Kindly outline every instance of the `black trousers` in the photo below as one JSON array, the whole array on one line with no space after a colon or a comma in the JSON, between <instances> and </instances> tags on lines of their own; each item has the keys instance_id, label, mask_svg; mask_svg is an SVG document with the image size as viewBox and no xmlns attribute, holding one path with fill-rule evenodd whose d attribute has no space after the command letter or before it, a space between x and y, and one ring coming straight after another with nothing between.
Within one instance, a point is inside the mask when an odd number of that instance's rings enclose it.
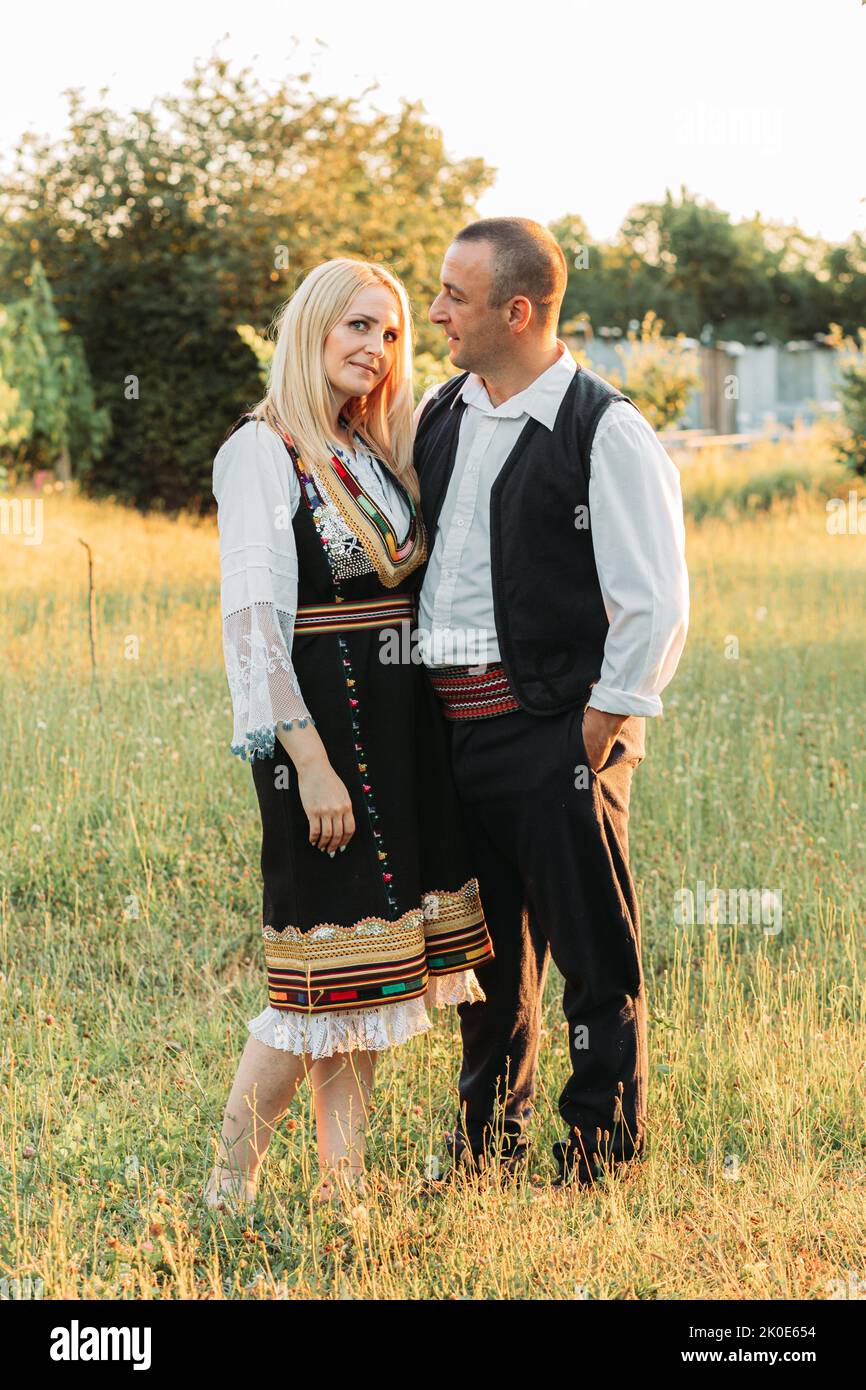
<instances>
[{"instance_id":1,"label":"black trousers","mask_svg":"<svg viewBox=\"0 0 866 1390\"><path fill-rule=\"evenodd\" d=\"M567 1022L571 1071L559 1098L559 1110L569 1132L553 1149L560 1165L574 1180L592 1183L602 1164L616 1165L643 1156L645 1145L647 1064L646 1009L638 907L628 861L628 815L632 775L644 753L644 718L629 716L604 766L596 774L589 768L582 737L582 707L552 716L532 716L521 709L497 717L449 723L452 764L496 959L476 971L488 1001L459 1007L464 1056L459 1081L460 1115L453 1140L455 1160L482 1161L497 1149L509 1166L525 1158L538 1059L542 995L550 957L565 980L563 1007Z\"/></svg>"}]
</instances>

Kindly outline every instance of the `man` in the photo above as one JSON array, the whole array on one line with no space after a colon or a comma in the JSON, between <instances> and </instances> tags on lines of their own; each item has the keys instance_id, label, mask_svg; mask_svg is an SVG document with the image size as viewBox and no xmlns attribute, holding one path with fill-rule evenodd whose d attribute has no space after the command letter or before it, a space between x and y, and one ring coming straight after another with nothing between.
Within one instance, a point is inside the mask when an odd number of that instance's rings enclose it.
<instances>
[{"instance_id":1,"label":"man","mask_svg":"<svg viewBox=\"0 0 866 1390\"><path fill-rule=\"evenodd\" d=\"M567 278L564 254L545 227L524 218L492 218L464 227L445 255L430 321L443 327L458 376L427 392L416 412L416 460L431 551L419 603L420 650L449 727L451 758L496 959L477 971L487 1002L459 1008L464 1053L459 1084L461 1112L453 1142L454 1161L482 1167L496 1150L508 1170L525 1160L538 1054L542 992L551 955L564 980L571 1070L558 1104L569 1134L554 1147L561 1182L587 1183L645 1153L647 1071L646 1008L637 899L628 863L628 810L632 773L643 757L645 718L662 714L660 694L674 674L688 630L688 589L679 473L634 404L595 374L579 367L555 332Z\"/></svg>"}]
</instances>

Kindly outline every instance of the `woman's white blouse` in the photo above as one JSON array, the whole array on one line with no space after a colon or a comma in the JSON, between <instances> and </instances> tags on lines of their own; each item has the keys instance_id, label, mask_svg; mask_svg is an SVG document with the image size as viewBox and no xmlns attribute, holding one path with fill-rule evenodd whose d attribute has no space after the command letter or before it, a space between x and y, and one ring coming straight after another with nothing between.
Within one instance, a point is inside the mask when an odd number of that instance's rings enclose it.
<instances>
[{"instance_id":1,"label":"woman's white blouse","mask_svg":"<svg viewBox=\"0 0 866 1390\"><path fill-rule=\"evenodd\" d=\"M292 520L301 499L300 484L282 438L263 421L247 421L221 446L214 459L212 491L218 503L223 648L234 719L232 752L246 758L273 754L276 729L311 720L290 656L298 601L298 563ZM336 450L349 470L386 513L400 541L407 536L411 519L406 501L387 469L374 458L356 435L356 451Z\"/></svg>"}]
</instances>

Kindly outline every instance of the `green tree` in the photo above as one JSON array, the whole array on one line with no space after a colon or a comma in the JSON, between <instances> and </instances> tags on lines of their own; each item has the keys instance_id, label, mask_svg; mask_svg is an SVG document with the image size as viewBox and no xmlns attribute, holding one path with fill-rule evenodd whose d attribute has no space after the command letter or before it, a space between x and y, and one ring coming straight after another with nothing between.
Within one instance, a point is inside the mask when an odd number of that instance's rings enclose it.
<instances>
[{"instance_id":1,"label":"green tree","mask_svg":"<svg viewBox=\"0 0 866 1390\"><path fill-rule=\"evenodd\" d=\"M583 220L576 216L559 219L551 228L564 250L569 266L569 281L563 308L565 321L587 318L596 326L618 327L623 332L650 309L663 318L672 332L698 337L707 327L715 338L750 340L758 331L779 339L808 338L826 331L833 320L850 332L866 318L866 240L857 233L842 245L833 246L792 226L765 221L757 215L734 224L727 213L683 189L677 197L668 191L663 201L640 204L630 211L616 236L608 242L591 244ZM581 245L588 250L588 257L574 254Z\"/></svg>"},{"instance_id":2,"label":"green tree","mask_svg":"<svg viewBox=\"0 0 866 1390\"><path fill-rule=\"evenodd\" d=\"M4 373L2 343L8 319L6 310L0 307L0 460L7 459L13 460L22 455L31 436L33 421L33 412L23 404L20 390L9 382ZM5 470L6 464L1 465Z\"/></svg>"},{"instance_id":3,"label":"green tree","mask_svg":"<svg viewBox=\"0 0 866 1390\"><path fill-rule=\"evenodd\" d=\"M614 290L609 271L607 246L591 241L586 224L580 216L566 216L551 224L550 229L563 250L568 268L568 279L560 316L561 331L570 332L581 322L589 322L601 326L614 325L617 310L613 298Z\"/></svg>"},{"instance_id":4,"label":"green tree","mask_svg":"<svg viewBox=\"0 0 866 1390\"><path fill-rule=\"evenodd\" d=\"M122 118L104 106L85 109L80 93L71 93L69 133L58 147L25 135L12 173L0 189L6 228L0 239L0 267L13 282L24 277L27 248L38 245L61 312L82 336L101 404L109 409L113 426L113 448L87 470L89 485L147 505L210 505L212 458L230 422L260 394L259 364L235 329L241 323L264 333L278 305L316 263L346 253L389 263L424 309L436 287L441 254L456 229L471 218L475 202L492 175L481 160L449 161L439 131L427 123L419 105L406 104L396 115L371 112L354 99L314 96L303 72L266 90L247 69L235 73L216 55L196 68L180 93ZM419 316L419 348L441 352L441 344L423 314Z\"/></svg>"},{"instance_id":5,"label":"green tree","mask_svg":"<svg viewBox=\"0 0 866 1390\"><path fill-rule=\"evenodd\" d=\"M100 456L109 428L108 412L97 408L82 343L57 313L52 292L40 261L32 261L23 298L0 309L0 374L7 385L6 405L0 420L0 446L13 450L17 466L54 468L62 479L84 469Z\"/></svg>"},{"instance_id":6,"label":"green tree","mask_svg":"<svg viewBox=\"0 0 866 1390\"><path fill-rule=\"evenodd\" d=\"M845 336L840 325L832 324L831 342L842 354L841 379L838 392L843 414L844 426L838 438L838 457L858 475L866 477L866 328L860 327L856 335Z\"/></svg>"}]
</instances>

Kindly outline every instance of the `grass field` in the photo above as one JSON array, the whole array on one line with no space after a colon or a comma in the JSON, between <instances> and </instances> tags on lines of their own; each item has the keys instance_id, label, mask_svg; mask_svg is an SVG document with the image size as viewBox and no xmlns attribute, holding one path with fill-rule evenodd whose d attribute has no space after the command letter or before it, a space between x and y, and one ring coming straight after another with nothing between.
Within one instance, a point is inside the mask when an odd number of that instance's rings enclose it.
<instances>
[{"instance_id":1,"label":"grass field","mask_svg":"<svg viewBox=\"0 0 866 1390\"><path fill-rule=\"evenodd\" d=\"M231 720L220 645L216 532L213 523L149 518L67 494L45 496L43 543L0 535L4 801L0 858L3 1010L0 1277L40 1279L43 1298L832 1298L866 1293L866 1004L864 994L866 748L863 741L866 538L828 535L823 500L805 492L758 514L706 518L688 529L693 611L687 649L634 781L630 851L640 899L650 1010L650 1134L647 1160L625 1185L557 1196L546 1186L568 1053L557 977L549 981L530 1187L427 1195L423 1166L452 1122L460 1037L455 1015L440 1013L437 1029L380 1059L369 1158L377 1183L364 1206L343 1217L311 1209L316 1174L307 1089L273 1143L251 1222L205 1211L200 1196L247 1021L265 1004L259 941L258 816L248 767L229 755ZM771 890L784 905L781 932L756 923L678 924L675 893L698 885ZM80 536L94 552L100 708L90 686L85 551Z\"/></svg>"}]
</instances>

